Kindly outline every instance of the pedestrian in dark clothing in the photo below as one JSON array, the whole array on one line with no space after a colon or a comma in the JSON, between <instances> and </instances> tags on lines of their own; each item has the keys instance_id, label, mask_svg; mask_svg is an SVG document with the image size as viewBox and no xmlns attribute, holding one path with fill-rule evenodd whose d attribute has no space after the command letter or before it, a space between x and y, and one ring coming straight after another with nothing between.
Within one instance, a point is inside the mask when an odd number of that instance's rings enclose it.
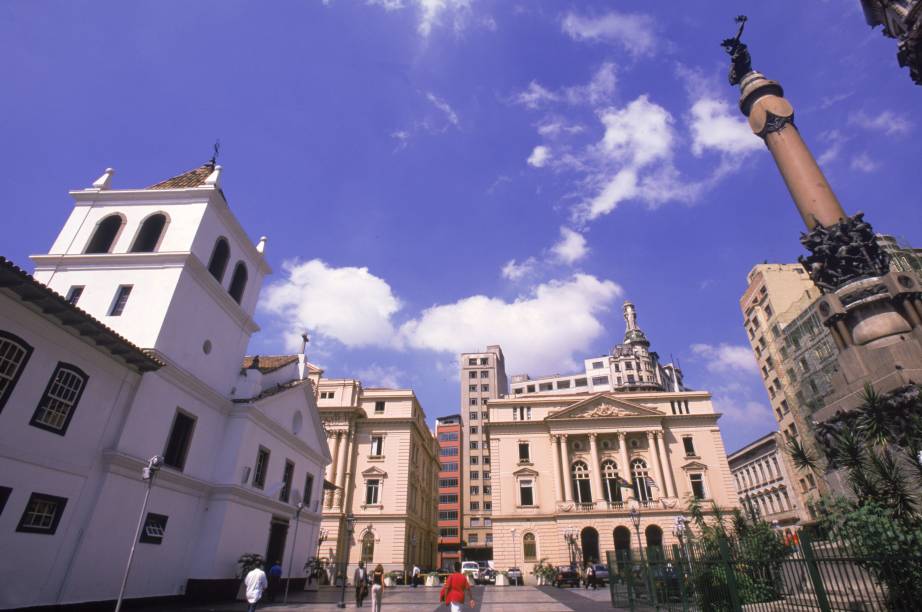
<instances>
[{"instance_id":1,"label":"pedestrian in dark clothing","mask_svg":"<svg viewBox=\"0 0 922 612\"><path fill-rule=\"evenodd\" d=\"M586 583L585 588L587 589L591 587L593 590L597 590L594 564L589 563L586 568Z\"/></svg>"},{"instance_id":2,"label":"pedestrian in dark clothing","mask_svg":"<svg viewBox=\"0 0 922 612\"><path fill-rule=\"evenodd\" d=\"M280 589L282 573L281 560L276 560L269 570L268 575L268 598L270 602L274 602Z\"/></svg>"},{"instance_id":3,"label":"pedestrian in dark clothing","mask_svg":"<svg viewBox=\"0 0 922 612\"><path fill-rule=\"evenodd\" d=\"M359 561L358 568L354 571L353 581L355 588L355 592L356 606L361 608L368 591L368 587L369 577L363 561Z\"/></svg>"}]
</instances>

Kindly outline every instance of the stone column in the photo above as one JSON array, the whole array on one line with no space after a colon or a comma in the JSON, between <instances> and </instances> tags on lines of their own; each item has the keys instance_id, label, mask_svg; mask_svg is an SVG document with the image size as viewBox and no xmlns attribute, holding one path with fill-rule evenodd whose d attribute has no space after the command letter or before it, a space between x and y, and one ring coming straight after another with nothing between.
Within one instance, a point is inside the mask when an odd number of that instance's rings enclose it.
<instances>
[{"instance_id":1,"label":"stone column","mask_svg":"<svg viewBox=\"0 0 922 612\"><path fill-rule=\"evenodd\" d=\"M337 468L339 461L341 438L341 431L336 431L331 434L334 439L332 457L332 461L329 467L330 472L328 481L335 485L336 484ZM325 504L327 508L332 508L334 501L335 491L328 491L328 496L326 499Z\"/></svg>"},{"instance_id":2,"label":"stone column","mask_svg":"<svg viewBox=\"0 0 922 612\"><path fill-rule=\"evenodd\" d=\"M665 435L665 431L663 431L658 433L656 438L658 447L663 470L665 471L669 487L669 497L678 497L674 473L669 458L666 446L664 441Z\"/></svg>"},{"instance_id":3,"label":"stone column","mask_svg":"<svg viewBox=\"0 0 922 612\"><path fill-rule=\"evenodd\" d=\"M334 506L341 508L345 496L347 460L351 446L350 441L350 435L348 430L342 432L342 437L338 459L337 478L336 484L338 488L336 492L336 502L334 502Z\"/></svg>"},{"instance_id":4,"label":"stone column","mask_svg":"<svg viewBox=\"0 0 922 612\"><path fill-rule=\"evenodd\" d=\"M563 484L561 480L561 470L560 457L559 440L560 436L552 435L551 440L552 451L553 459L552 463L554 476L555 492L555 501L559 502L563 501L564 490L563 489Z\"/></svg>"},{"instance_id":5,"label":"stone column","mask_svg":"<svg viewBox=\"0 0 922 612\"><path fill-rule=\"evenodd\" d=\"M562 434L558 439L560 444L562 461L561 463L564 486L564 491L565 501L573 501L572 485L570 475L570 464L568 446L567 434Z\"/></svg>"},{"instance_id":6,"label":"stone column","mask_svg":"<svg viewBox=\"0 0 922 612\"><path fill-rule=\"evenodd\" d=\"M625 432L617 432L620 456L619 475L621 479L628 483L632 481L631 469L628 457L627 446L627 440ZM634 498L632 489L627 485L628 495L622 494L622 499L626 500Z\"/></svg>"},{"instance_id":7,"label":"stone column","mask_svg":"<svg viewBox=\"0 0 922 612\"><path fill-rule=\"evenodd\" d=\"M653 431L648 431L646 432L648 443L648 447L650 451L650 457L652 461L655 475L657 480L659 493L658 497L665 497L668 493L658 458L658 453L656 447L655 436Z\"/></svg>"},{"instance_id":8,"label":"stone column","mask_svg":"<svg viewBox=\"0 0 922 612\"><path fill-rule=\"evenodd\" d=\"M590 442L590 455L592 464L590 472L590 476L593 490L593 501L605 500L602 489L602 480L600 476L600 464L597 443L597 433L592 432L589 434Z\"/></svg>"}]
</instances>

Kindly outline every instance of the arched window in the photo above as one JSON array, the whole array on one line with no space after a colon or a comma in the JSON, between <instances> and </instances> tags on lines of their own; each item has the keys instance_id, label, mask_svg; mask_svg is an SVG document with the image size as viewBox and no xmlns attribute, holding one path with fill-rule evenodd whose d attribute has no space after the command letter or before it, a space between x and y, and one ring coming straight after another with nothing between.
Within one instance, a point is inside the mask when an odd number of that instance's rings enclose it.
<instances>
[{"instance_id":1,"label":"arched window","mask_svg":"<svg viewBox=\"0 0 922 612\"><path fill-rule=\"evenodd\" d=\"M123 217L117 213L103 218L98 224L86 248L85 253L90 254L100 254L110 252L116 238L123 224Z\"/></svg>"},{"instance_id":2,"label":"arched window","mask_svg":"<svg viewBox=\"0 0 922 612\"><path fill-rule=\"evenodd\" d=\"M31 355L33 347L20 338L12 334L0 331L0 411L2 411Z\"/></svg>"},{"instance_id":3,"label":"arched window","mask_svg":"<svg viewBox=\"0 0 922 612\"><path fill-rule=\"evenodd\" d=\"M589 477L589 472L587 464L582 461L577 461L572 464L572 474L574 494L578 503L588 503L592 501L591 488Z\"/></svg>"},{"instance_id":4,"label":"arched window","mask_svg":"<svg viewBox=\"0 0 922 612\"><path fill-rule=\"evenodd\" d=\"M613 502L622 502L622 497L621 488L617 470L617 464L611 459L603 461L601 466L603 482L603 491L606 501Z\"/></svg>"},{"instance_id":5,"label":"arched window","mask_svg":"<svg viewBox=\"0 0 922 612\"><path fill-rule=\"evenodd\" d=\"M530 533L526 533L523 537L523 542L524 560L527 562L537 561L536 538L534 534Z\"/></svg>"},{"instance_id":6,"label":"arched window","mask_svg":"<svg viewBox=\"0 0 922 612\"><path fill-rule=\"evenodd\" d=\"M239 304L242 300L247 281L247 270L245 264L240 260L235 266L229 291L230 296Z\"/></svg>"},{"instance_id":7,"label":"arched window","mask_svg":"<svg viewBox=\"0 0 922 612\"><path fill-rule=\"evenodd\" d=\"M227 241L224 237L219 237L214 246L208 265L208 269L211 274L219 283L223 282L224 275L226 270L230 254L230 249Z\"/></svg>"},{"instance_id":8,"label":"arched window","mask_svg":"<svg viewBox=\"0 0 922 612\"><path fill-rule=\"evenodd\" d=\"M375 543L374 534L371 532L367 532L363 537L362 542L361 559L367 566L373 562L374 549Z\"/></svg>"},{"instance_id":9,"label":"arched window","mask_svg":"<svg viewBox=\"0 0 922 612\"><path fill-rule=\"evenodd\" d=\"M80 369L70 364L59 362L33 415L30 425L61 435L65 434L89 377Z\"/></svg>"},{"instance_id":10,"label":"arched window","mask_svg":"<svg viewBox=\"0 0 922 612\"><path fill-rule=\"evenodd\" d=\"M166 215L162 213L156 213L145 219L140 228L130 249L131 253L144 252L152 252L156 249L161 237L167 221Z\"/></svg>"},{"instance_id":11,"label":"arched window","mask_svg":"<svg viewBox=\"0 0 922 612\"><path fill-rule=\"evenodd\" d=\"M632 460L633 488L637 501L649 501L653 498L649 482L649 475L646 463L641 459Z\"/></svg>"}]
</instances>

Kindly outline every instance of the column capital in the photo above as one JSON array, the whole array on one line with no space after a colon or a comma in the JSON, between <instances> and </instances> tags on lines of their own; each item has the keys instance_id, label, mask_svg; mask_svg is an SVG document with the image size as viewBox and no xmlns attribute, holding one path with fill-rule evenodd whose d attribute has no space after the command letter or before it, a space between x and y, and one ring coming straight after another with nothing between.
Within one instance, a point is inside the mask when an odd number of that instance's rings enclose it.
<instances>
[{"instance_id":1,"label":"column capital","mask_svg":"<svg viewBox=\"0 0 922 612\"><path fill-rule=\"evenodd\" d=\"M589 432L588 435L589 436L591 440L595 440L598 436L598 432Z\"/></svg>"},{"instance_id":2,"label":"column capital","mask_svg":"<svg viewBox=\"0 0 922 612\"><path fill-rule=\"evenodd\" d=\"M616 434L620 442L624 440L626 436L626 432L622 431L617 431Z\"/></svg>"},{"instance_id":3,"label":"column capital","mask_svg":"<svg viewBox=\"0 0 922 612\"><path fill-rule=\"evenodd\" d=\"M648 440L653 440L655 436L655 432L652 430L647 430L646 433Z\"/></svg>"},{"instance_id":4,"label":"column capital","mask_svg":"<svg viewBox=\"0 0 922 612\"><path fill-rule=\"evenodd\" d=\"M560 433L562 434L558 434L559 438L565 440L567 439L569 434L565 433Z\"/></svg>"}]
</instances>

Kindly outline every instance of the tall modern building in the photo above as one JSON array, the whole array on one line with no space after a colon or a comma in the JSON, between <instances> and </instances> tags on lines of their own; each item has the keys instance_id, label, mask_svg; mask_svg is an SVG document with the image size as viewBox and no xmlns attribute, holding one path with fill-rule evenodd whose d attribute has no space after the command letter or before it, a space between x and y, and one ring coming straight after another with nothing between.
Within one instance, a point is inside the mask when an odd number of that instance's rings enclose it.
<instances>
[{"instance_id":1,"label":"tall modern building","mask_svg":"<svg viewBox=\"0 0 922 612\"><path fill-rule=\"evenodd\" d=\"M464 521L462 528L463 555L466 560L492 560L492 502L491 457L489 447L489 438L483 430L488 420L488 400L501 397L509 391L503 353L499 345L491 345L483 352L460 354L461 382L461 416L467 442L462 448L461 469L463 473L462 501Z\"/></svg>"},{"instance_id":2,"label":"tall modern building","mask_svg":"<svg viewBox=\"0 0 922 612\"><path fill-rule=\"evenodd\" d=\"M461 503L463 482L460 461L464 440L461 414L436 418L436 433L438 442L440 461L438 489L438 527L439 531L437 567L442 570L451 571L455 561L461 561L461 538L463 515L463 509Z\"/></svg>"}]
</instances>

